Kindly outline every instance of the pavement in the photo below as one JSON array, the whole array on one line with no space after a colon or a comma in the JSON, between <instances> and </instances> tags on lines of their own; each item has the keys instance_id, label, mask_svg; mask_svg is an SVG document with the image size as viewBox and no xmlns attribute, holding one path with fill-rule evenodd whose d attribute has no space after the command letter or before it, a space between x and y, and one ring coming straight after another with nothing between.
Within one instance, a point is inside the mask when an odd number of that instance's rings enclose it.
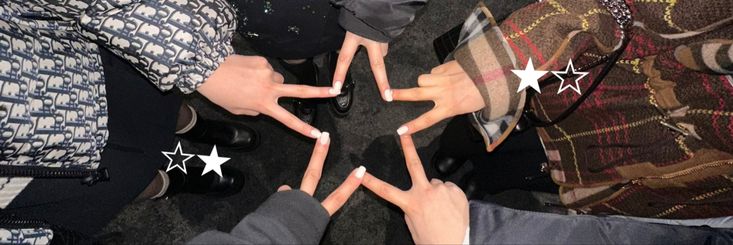
<instances>
[{"instance_id":1,"label":"pavement","mask_svg":"<svg viewBox=\"0 0 733 245\"><path fill-rule=\"evenodd\" d=\"M267 116L252 117L234 116L197 95L186 98L205 117L248 125L262 133L262 145L252 152L240 152L219 148L219 155L232 158L225 165L236 167L246 174L245 190L235 196L219 198L183 194L165 200L145 201L131 204L106 227L103 233L119 235L112 243L127 244L160 244L183 243L199 233L211 229L228 231L283 184L298 186L315 141L294 133ZM326 105L320 105L316 126L320 129L331 133L331 147L315 197L322 200L356 167L363 165L374 175L399 187L406 188L410 185L395 130L401 125L433 107L431 103L384 102L380 99L365 52L360 52L351 66L352 77L356 80L355 102L349 115L344 118L335 117ZM452 0L448 1L431 1L420 11L415 20L400 37L390 44L390 51L385 60L392 88L417 87L416 78L439 64L432 49L432 40L463 21L476 4L476 0ZM322 244L403 244L412 242L401 212L395 207L383 201L364 188L360 188L333 218L322 240ZM445 126L444 122L414 135L414 139L425 165L436 148L436 141ZM498 16L530 1L486 1ZM211 146L181 140L186 153L209 154ZM253 54L242 40L237 40L235 46L239 53ZM188 162L192 165L204 165L197 159ZM292 76L286 75L286 80L293 80Z\"/></svg>"}]
</instances>

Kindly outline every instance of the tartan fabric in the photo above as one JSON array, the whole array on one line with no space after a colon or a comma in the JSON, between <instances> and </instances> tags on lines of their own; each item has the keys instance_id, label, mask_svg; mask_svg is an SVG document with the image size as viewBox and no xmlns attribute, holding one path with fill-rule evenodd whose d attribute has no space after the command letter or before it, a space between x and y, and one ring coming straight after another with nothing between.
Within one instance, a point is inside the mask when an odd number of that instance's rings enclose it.
<instances>
[{"instance_id":1,"label":"tartan fabric","mask_svg":"<svg viewBox=\"0 0 733 245\"><path fill-rule=\"evenodd\" d=\"M540 129L539 133L545 145L553 179L561 186L561 199L567 206L585 213L602 213L664 218L700 218L733 215L733 102L733 80L731 76L731 43L733 33L733 0L679 0L675 1L627 0L634 16L633 39L621 59L599 87L571 116L557 125ZM547 0L517 11L499 26L504 34L503 40L479 47L463 45L455 57L463 65L478 59L474 54L509 44L518 63L525 64L529 58L539 63L538 70L562 70L570 58L578 67L612 51L618 40L618 31L614 20L596 0ZM543 87L545 91L532 101L532 105L542 119L552 119L573 103L580 95L571 92L556 94L559 83ZM490 74L495 67L468 68L463 68L474 78ZM584 92L601 68L597 68L579 82ZM517 83L516 79L476 80L478 87L504 81ZM484 96L494 97L493 91L489 89Z\"/></svg>"},{"instance_id":2,"label":"tartan fabric","mask_svg":"<svg viewBox=\"0 0 733 245\"><path fill-rule=\"evenodd\" d=\"M517 60L512 49L504 39L502 31L498 26L494 18L485 5L481 3L478 8L473 11L464 24L454 56L463 68L476 84L487 106L483 109L471 115L472 123L478 130L486 142L488 152L493 150L511 133L511 129L515 127L522 113L526 92L516 93L518 86L518 78L507 75L511 73L510 69L518 69Z\"/></svg>"}]
</instances>

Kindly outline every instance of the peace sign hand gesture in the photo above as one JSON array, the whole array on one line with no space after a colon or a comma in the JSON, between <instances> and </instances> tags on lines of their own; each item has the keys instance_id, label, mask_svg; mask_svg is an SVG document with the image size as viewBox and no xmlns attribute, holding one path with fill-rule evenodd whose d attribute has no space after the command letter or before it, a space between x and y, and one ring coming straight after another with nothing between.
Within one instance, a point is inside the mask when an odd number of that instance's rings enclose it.
<instances>
[{"instance_id":1,"label":"peace sign hand gesture","mask_svg":"<svg viewBox=\"0 0 733 245\"><path fill-rule=\"evenodd\" d=\"M314 194L321 176L324 163L329 149L330 143L329 132L323 132L316 143L308 166L305 172L299 189L311 196ZM366 171L365 167L362 166L352 171L343 183L338 187L325 199L321 203L328 213L331 216L340 209L359 186ZM278 187L278 192L283 191L291 190L291 186L286 185Z\"/></svg>"},{"instance_id":2,"label":"peace sign hand gesture","mask_svg":"<svg viewBox=\"0 0 733 245\"><path fill-rule=\"evenodd\" d=\"M411 177L412 187L406 191L401 190L367 173L363 179L362 184L380 197L397 206L405 212L405 220L416 244L460 244L464 239L467 231L469 219L468 201L462 190L451 182L443 182L437 179L428 181L421 162L417 154L414 144L410 135L402 135L400 137L408 171Z\"/></svg>"}]
</instances>

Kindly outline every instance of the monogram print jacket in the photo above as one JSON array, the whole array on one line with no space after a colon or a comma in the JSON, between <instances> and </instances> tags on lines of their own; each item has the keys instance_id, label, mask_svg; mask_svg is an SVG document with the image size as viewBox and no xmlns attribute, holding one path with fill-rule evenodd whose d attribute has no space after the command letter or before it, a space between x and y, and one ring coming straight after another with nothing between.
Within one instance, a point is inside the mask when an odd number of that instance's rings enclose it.
<instances>
[{"instance_id":1,"label":"monogram print jacket","mask_svg":"<svg viewBox=\"0 0 733 245\"><path fill-rule=\"evenodd\" d=\"M176 87L185 93L193 92L233 50L230 44L235 26L235 13L223 0L0 0L0 145L0 165L53 167L75 169L92 169L98 166L101 151L107 139L107 106L99 49L106 48L127 60L161 90L169 90Z\"/></svg>"}]
</instances>

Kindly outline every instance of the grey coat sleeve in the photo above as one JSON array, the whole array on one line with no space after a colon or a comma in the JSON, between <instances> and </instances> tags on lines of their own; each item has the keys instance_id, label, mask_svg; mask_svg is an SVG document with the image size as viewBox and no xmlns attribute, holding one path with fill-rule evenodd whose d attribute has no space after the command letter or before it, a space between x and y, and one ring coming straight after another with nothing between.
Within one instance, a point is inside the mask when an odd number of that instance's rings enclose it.
<instances>
[{"instance_id":1,"label":"grey coat sleeve","mask_svg":"<svg viewBox=\"0 0 733 245\"><path fill-rule=\"evenodd\" d=\"M472 201L470 205L470 244L477 244L671 244L729 244L733 242L733 229L716 229L708 227L694 227L649 223L614 217L607 217L584 215L577 215L573 216L515 210L488 203Z\"/></svg>"},{"instance_id":2,"label":"grey coat sleeve","mask_svg":"<svg viewBox=\"0 0 733 245\"><path fill-rule=\"evenodd\" d=\"M229 233L217 231L207 231L192 239L188 244L318 244L330 219L328 213L316 199L299 190L276 192L254 212L248 215Z\"/></svg>"},{"instance_id":3,"label":"grey coat sleeve","mask_svg":"<svg viewBox=\"0 0 733 245\"><path fill-rule=\"evenodd\" d=\"M341 6L339 22L346 30L369 39L381 42L388 42L401 34L407 25L413 21L415 13L427 3L427 0L331 0L336 5Z\"/></svg>"}]
</instances>

